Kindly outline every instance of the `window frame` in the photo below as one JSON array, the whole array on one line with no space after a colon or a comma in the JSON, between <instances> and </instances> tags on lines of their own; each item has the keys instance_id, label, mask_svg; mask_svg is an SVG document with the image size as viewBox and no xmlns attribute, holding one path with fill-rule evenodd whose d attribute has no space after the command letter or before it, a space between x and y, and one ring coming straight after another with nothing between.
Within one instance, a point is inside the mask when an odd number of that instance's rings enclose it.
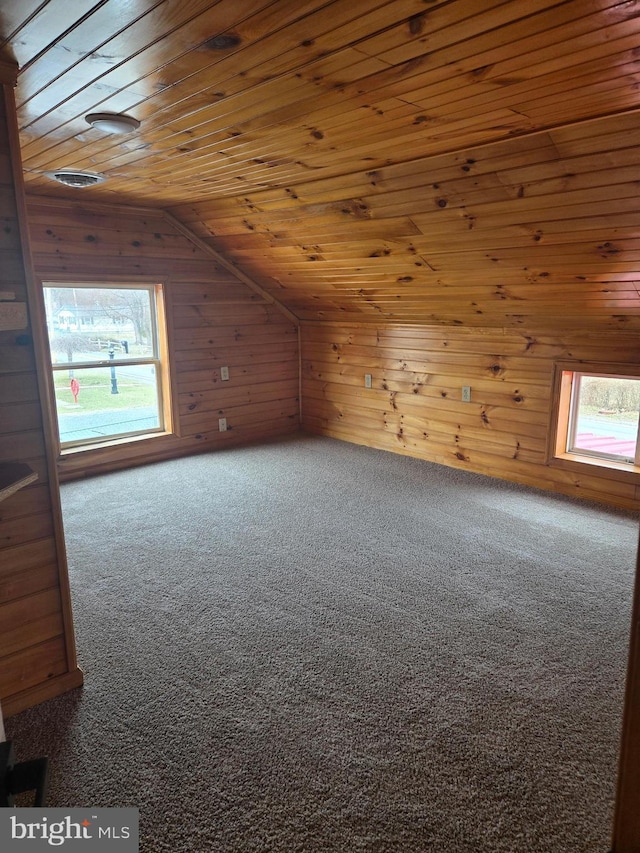
<instances>
[{"instance_id":1,"label":"window frame","mask_svg":"<svg viewBox=\"0 0 640 853\"><path fill-rule=\"evenodd\" d=\"M52 420L61 456L122 444L128 444L176 434L175 392L169 360L169 338L168 317L166 309L167 289L166 282L160 282L156 279L133 281L129 278L119 280L115 278L88 280L76 280L71 277L48 279L41 281L45 306L44 320L48 327L48 316L46 310L46 288L136 290L145 290L149 292L152 318L152 355L148 357L119 358L114 361L108 358L81 362L53 362L49 339L48 328L45 334L49 359L49 377L53 407ZM56 372L73 369L77 370L113 367L118 366L141 365L153 365L155 369L158 410L160 425L157 429L148 429L92 438L69 441L61 441L56 402L54 376Z\"/></svg>"},{"instance_id":2,"label":"window frame","mask_svg":"<svg viewBox=\"0 0 640 853\"><path fill-rule=\"evenodd\" d=\"M640 465L640 417L636 433L636 444L635 455L633 459L623 457L617 454L613 454L581 448L576 446L578 423L579 400L582 386L582 380L586 377L595 377L605 379L619 379L640 380L640 376L627 376L618 374L585 372L582 370L573 372L570 407L569 412L567 441L566 452L575 455L584 455L600 459L615 461L636 465Z\"/></svg>"},{"instance_id":3,"label":"window frame","mask_svg":"<svg viewBox=\"0 0 640 853\"><path fill-rule=\"evenodd\" d=\"M576 387L575 376L596 376L606 378L619 378L640 379L640 364L597 362L556 361L553 367L552 390L547 448L547 465L564 468L571 471L582 471L591 470L593 474L636 483L640 483L640 422L638 430L639 439L637 443L635 460L629 463L619 457L576 449L569 450L575 403Z\"/></svg>"}]
</instances>

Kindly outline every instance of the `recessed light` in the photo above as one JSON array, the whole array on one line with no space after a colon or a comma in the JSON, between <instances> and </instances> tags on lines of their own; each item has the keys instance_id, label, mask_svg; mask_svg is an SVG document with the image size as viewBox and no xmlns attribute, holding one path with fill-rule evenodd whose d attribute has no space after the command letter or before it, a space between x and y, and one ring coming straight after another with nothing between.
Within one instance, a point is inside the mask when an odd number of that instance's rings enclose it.
<instances>
[{"instance_id":1,"label":"recessed light","mask_svg":"<svg viewBox=\"0 0 640 853\"><path fill-rule=\"evenodd\" d=\"M94 128L103 132L113 134L127 134L132 132L140 127L140 121L131 116L125 114L105 113L93 113L85 116L85 120Z\"/></svg>"}]
</instances>

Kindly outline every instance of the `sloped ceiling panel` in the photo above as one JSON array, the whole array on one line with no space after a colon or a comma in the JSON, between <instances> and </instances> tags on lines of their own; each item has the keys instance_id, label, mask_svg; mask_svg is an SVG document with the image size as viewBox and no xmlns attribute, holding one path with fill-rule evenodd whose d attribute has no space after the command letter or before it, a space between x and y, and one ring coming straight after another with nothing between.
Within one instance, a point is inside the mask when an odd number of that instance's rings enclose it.
<instances>
[{"instance_id":1,"label":"sloped ceiling panel","mask_svg":"<svg viewBox=\"0 0 640 853\"><path fill-rule=\"evenodd\" d=\"M638 322L637 162L640 11L636 3L607 0L510 0L409 0L345 2L313 0L190 0L101 0L26 2L2 12L3 54L20 65L17 96L25 177L29 193L166 208L242 268L301 318L511 325L634 327ZM138 132L111 137L88 126L84 115L95 111L127 112L142 122ZM48 174L63 167L104 174L106 182L80 190L61 187Z\"/></svg>"}]
</instances>

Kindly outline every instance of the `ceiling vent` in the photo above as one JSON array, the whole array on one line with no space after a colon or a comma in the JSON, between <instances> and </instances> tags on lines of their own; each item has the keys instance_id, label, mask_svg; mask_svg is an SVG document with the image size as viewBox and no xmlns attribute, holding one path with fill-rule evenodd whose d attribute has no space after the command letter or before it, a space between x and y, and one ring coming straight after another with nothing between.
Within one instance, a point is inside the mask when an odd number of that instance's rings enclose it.
<instances>
[{"instance_id":1,"label":"ceiling vent","mask_svg":"<svg viewBox=\"0 0 640 853\"><path fill-rule=\"evenodd\" d=\"M82 187L92 186L105 180L103 176L93 173L66 169L60 170L50 173L50 177L59 182L67 186L79 188Z\"/></svg>"}]
</instances>

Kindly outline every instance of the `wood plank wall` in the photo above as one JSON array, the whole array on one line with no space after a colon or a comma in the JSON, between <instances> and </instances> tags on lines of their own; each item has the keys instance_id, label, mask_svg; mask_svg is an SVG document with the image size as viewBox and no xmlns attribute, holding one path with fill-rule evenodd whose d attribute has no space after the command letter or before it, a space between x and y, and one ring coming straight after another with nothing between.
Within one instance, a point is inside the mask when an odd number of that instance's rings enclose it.
<instances>
[{"instance_id":1,"label":"wood plank wall","mask_svg":"<svg viewBox=\"0 0 640 853\"><path fill-rule=\"evenodd\" d=\"M11 495L0 503L0 699L5 716L81 684L82 674L77 667L55 462L41 406L33 318L37 311L28 267L29 257L25 247L23 192L14 130L13 91L9 85L3 85L0 97L0 291L15 294L15 301L26 304L29 317L26 327L0 330L0 463L26 462L39 476L36 482Z\"/></svg>"},{"instance_id":2,"label":"wood plank wall","mask_svg":"<svg viewBox=\"0 0 640 853\"><path fill-rule=\"evenodd\" d=\"M176 399L177 434L65 456L59 461L62 480L78 476L281 435L299 428L299 367L297 326L268 298L251 289L201 247L195 245L159 211L29 198L28 203L30 234L36 271L40 280L150 280L166 283L170 354ZM230 381L220 382L221 366L229 366ZM228 431L218 432L219 417L227 418Z\"/></svg>"},{"instance_id":3,"label":"wood plank wall","mask_svg":"<svg viewBox=\"0 0 640 853\"><path fill-rule=\"evenodd\" d=\"M640 490L636 478L598 469L577 472L546 465L546 455L553 363L558 359L640 364L640 342L636 333L609 331L548 333L542 335L510 329L427 326L303 323L301 327L302 367L302 423L306 430L358 443L578 497L632 509L640 507ZM471 385L471 403L461 402L461 387ZM372 373L372 389L364 388L364 374Z\"/></svg>"},{"instance_id":4,"label":"wood plank wall","mask_svg":"<svg viewBox=\"0 0 640 853\"><path fill-rule=\"evenodd\" d=\"M213 448L247 443L299 429L299 368L297 327L271 300L239 281L230 271L180 233L160 212L32 199L28 202L28 227L36 275L40 280L149 280L165 283L176 420L175 434L57 458L57 448L50 446L53 406L47 399L48 375L38 379L37 366L46 370L46 357L30 344L18 345L15 331L0 332L0 462L26 461L38 472L39 480L0 504L0 698L6 716L82 682L75 658L57 474L66 479ZM28 289L23 263L6 128L0 122L0 199L3 228L0 234L0 290L15 292L18 299L26 299ZM33 288L40 299L32 321L43 328L41 292ZM220 366L229 366L230 381L220 382ZM227 417L228 431L218 432L218 417Z\"/></svg>"}]
</instances>

